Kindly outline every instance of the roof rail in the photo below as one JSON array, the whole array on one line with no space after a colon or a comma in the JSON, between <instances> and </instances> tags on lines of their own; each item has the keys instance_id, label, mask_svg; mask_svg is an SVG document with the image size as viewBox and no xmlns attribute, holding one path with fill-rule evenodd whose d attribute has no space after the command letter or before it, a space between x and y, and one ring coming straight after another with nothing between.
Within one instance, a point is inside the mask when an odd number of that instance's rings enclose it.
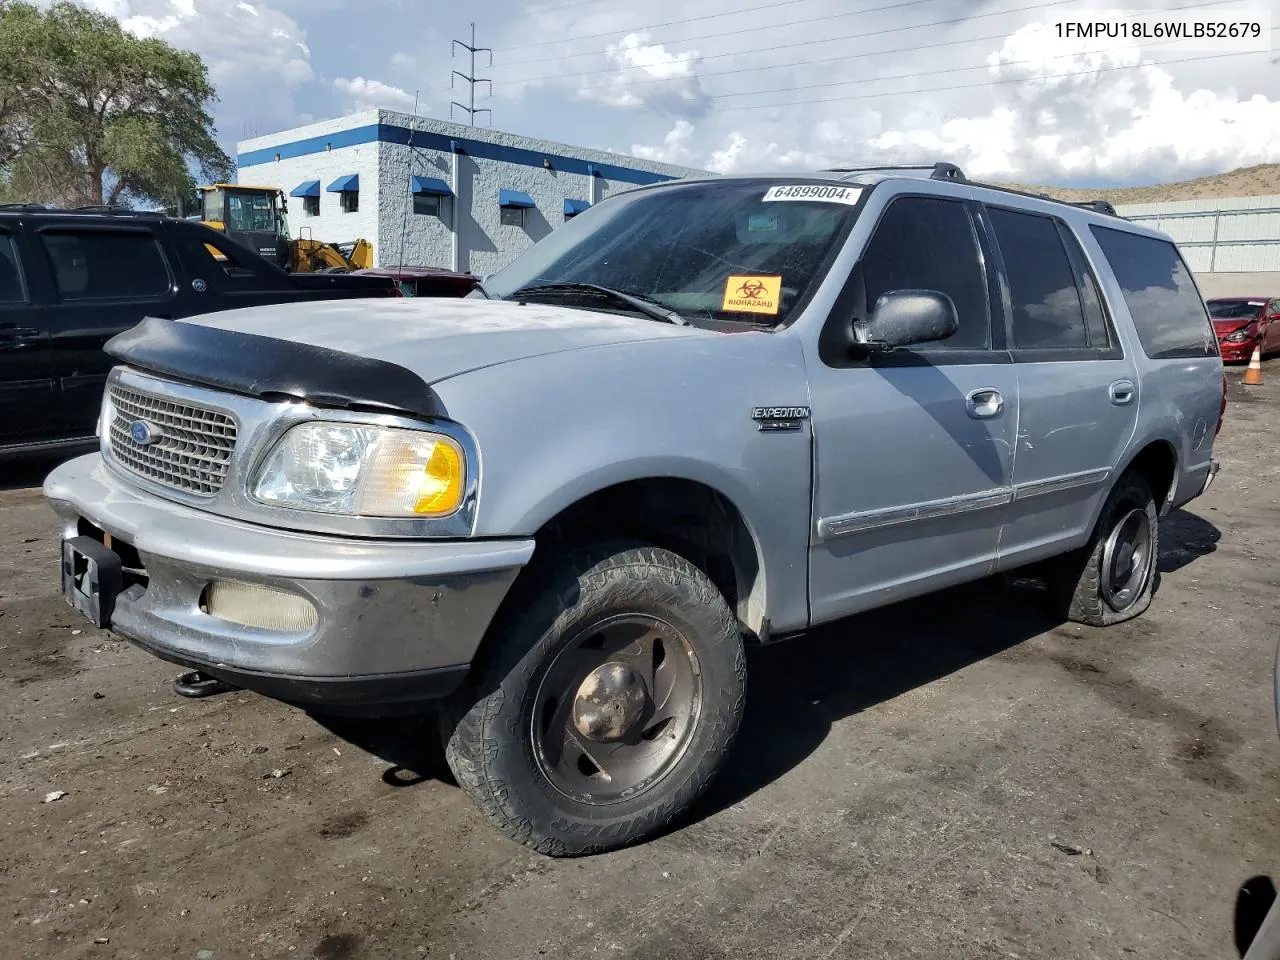
<instances>
[{"instance_id":1,"label":"roof rail","mask_svg":"<svg viewBox=\"0 0 1280 960\"><path fill-rule=\"evenodd\" d=\"M1087 201L1067 201L1042 193L1037 193L1006 186L979 181L970 181L972 186L1008 194L1025 197L1071 206L1114 217L1118 219L1126 219L1116 211L1113 205L1108 201L1099 199Z\"/></svg>"},{"instance_id":2,"label":"roof rail","mask_svg":"<svg viewBox=\"0 0 1280 960\"><path fill-rule=\"evenodd\" d=\"M1101 199L1096 199L1085 201L1067 201L1072 205L1091 210L1095 212L1115 217L1120 217L1114 206L1108 201Z\"/></svg>"},{"instance_id":3,"label":"roof rail","mask_svg":"<svg viewBox=\"0 0 1280 960\"><path fill-rule=\"evenodd\" d=\"M830 172L846 174L851 173L873 172L907 170L930 170L930 179L966 181L967 177L957 165L947 162L937 162L932 164L894 165L885 165L864 167L842 168L832 168Z\"/></svg>"},{"instance_id":4,"label":"roof rail","mask_svg":"<svg viewBox=\"0 0 1280 960\"><path fill-rule=\"evenodd\" d=\"M96 213L114 215L146 217L160 217L164 216L163 212L137 209L118 205L108 204L93 204L74 207L72 212L89 213Z\"/></svg>"}]
</instances>

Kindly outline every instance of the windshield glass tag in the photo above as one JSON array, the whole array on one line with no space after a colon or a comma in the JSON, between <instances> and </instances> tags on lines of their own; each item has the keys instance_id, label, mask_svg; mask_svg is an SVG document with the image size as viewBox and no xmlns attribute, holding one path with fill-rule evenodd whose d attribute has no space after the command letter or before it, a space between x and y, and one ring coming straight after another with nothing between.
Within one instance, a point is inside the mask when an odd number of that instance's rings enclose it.
<instances>
[{"instance_id":1,"label":"windshield glass tag","mask_svg":"<svg viewBox=\"0 0 1280 960\"><path fill-rule=\"evenodd\" d=\"M771 186L763 196L762 202L783 201L802 201L840 203L846 205L856 205L861 195L861 188L829 185L801 184Z\"/></svg>"},{"instance_id":2,"label":"windshield glass tag","mask_svg":"<svg viewBox=\"0 0 1280 960\"><path fill-rule=\"evenodd\" d=\"M782 276L729 276L726 282L721 310L727 312L737 312L776 315L779 311L779 305Z\"/></svg>"}]
</instances>

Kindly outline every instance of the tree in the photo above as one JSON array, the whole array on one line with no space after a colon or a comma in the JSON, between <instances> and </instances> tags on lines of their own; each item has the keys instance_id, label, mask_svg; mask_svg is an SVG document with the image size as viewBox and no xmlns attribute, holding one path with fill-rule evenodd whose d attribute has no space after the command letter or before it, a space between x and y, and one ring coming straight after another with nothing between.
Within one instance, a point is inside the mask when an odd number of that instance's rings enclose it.
<instances>
[{"instance_id":1,"label":"tree","mask_svg":"<svg viewBox=\"0 0 1280 960\"><path fill-rule=\"evenodd\" d=\"M232 172L232 161L217 144L208 107L217 100L205 65L196 53L176 49L158 38L140 38L126 33L115 19L62 0L45 10L25 2L0 0L0 187L9 198L71 205L136 202L172 205L176 196L189 196L194 186L193 169L206 179L228 179Z\"/></svg>"}]
</instances>

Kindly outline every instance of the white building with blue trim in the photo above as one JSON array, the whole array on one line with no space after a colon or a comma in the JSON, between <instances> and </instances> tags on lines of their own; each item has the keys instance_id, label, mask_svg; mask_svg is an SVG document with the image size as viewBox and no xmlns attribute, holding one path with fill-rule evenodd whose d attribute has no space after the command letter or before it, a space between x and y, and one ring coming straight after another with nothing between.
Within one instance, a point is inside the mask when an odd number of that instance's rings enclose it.
<instances>
[{"instance_id":1,"label":"white building with blue trim","mask_svg":"<svg viewBox=\"0 0 1280 960\"><path fill-rule=\"evenodd\" d=\"M282 188L288 197L288 214L293 235L340 243L363 238L372 242L375 264L443 267L483 276L494 272L567 219L614 193L638 186L689 176L704 176L706 172L504 133L380 109L367 111L240 142L236 147L239 183Z\"/></svg>"}]
</instances>

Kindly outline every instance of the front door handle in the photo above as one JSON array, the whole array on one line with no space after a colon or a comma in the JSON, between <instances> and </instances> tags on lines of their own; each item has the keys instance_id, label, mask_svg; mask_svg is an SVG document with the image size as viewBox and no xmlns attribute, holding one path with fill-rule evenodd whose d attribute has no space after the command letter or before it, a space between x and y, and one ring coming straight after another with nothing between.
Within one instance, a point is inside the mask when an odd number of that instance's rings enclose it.
<instances>
[{"instance_id":1,"label":"front door handle","mask_svg":"<svg viewBox=\"0 0 1280 960\"><path fill-rule=\"evenodd\" d=\"M998 416L1003 408L1003 397L995 388L986 387L973 390L966 397L966 412L972 419L989 419Z\"/></svg>"},{"instance_id":2,"label":"front door handle","mask_svg":"<svg viewBox=\"0 0 1280 960\"><path fill-rule=\"evenodd\" d=\"M30 344L37 342L41 339L41 332L35 328L18 327L14 325L0 326L0 352L11 352L23 349Z\"/></svg>"},{"instance_id":3,"label":"front door handle","mask_svg":"<svg viewBox=\"0 0 1280 960\"><path fill-rule=\"evenodd\" d=\"M1109 387L1109 395L1111 403L1122 406L1131 403L1135 396L1135 385L1131 380L1121 379L1111 383Z\"/></svg>"}]
</instances>

